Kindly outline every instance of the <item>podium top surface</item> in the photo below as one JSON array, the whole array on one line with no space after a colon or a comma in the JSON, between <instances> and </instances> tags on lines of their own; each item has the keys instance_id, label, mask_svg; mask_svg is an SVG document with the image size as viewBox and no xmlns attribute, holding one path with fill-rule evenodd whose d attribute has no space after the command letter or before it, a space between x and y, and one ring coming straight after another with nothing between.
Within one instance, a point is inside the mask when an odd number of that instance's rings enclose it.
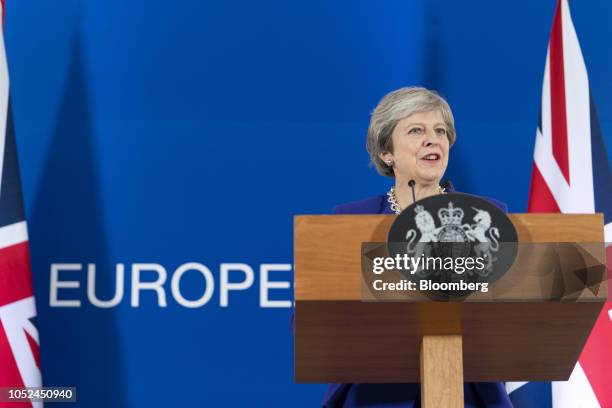
<instances>
[{"instance_id":1,"label":"podium top surface","mask_svg":"<svg viewBox=\"0 0 612 408\"><path fill-rule=\"evenodd\" d=\"M294 220L295 268L295 300L362 300L361 247L364 242L385 242L391 225L395 219L395 215L297 215ZM544 245L522 245L530 243L553 243L566 242L587 244L591 264L585 264L585 268L594 267L596 263L605 264L603 214L509 214L510 218L516 229L521 246L514 266L496 283L495 300L522 301L552 300L555 296L548 287L554 288L556 278L548 271L551 266ZM596 293L586 288L574 301L604 301L607 297L606 281L598 284ZM469 300L492 301L492 293L472 295ZM573 285L567 279L575 279L572 271L565 271L566 284ZM417 293L414 301L428 300Z\"/></svg>"}]
</instances>

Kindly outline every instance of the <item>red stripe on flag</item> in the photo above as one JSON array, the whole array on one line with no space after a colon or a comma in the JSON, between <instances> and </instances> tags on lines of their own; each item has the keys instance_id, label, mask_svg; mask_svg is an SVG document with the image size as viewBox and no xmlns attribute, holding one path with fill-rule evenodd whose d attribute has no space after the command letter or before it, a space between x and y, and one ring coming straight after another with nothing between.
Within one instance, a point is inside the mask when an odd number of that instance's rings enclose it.
<instances>
[{"instance_id":1,"label":"red stripe on flag","mask_svg":"<svg viewBox=\"0 0 612 408\"><path fill-rule=\"evenodd\" d=\"M528 212L545 213L558 213L560 210L554 197L542 176L535 162L533 164L531 183L528 204Z\"/></svg>"},{"instance_id":2,"label":"red stripe on flag","mask_svg":"<svg viewBox=\"0 0 612 408\"><path fill-rule=\"evenodd\" d=\"M23 382L16 363L1 320L0 321L0 386L5 387L24 387ZM0 402L0 408L19 408L32 407L31 403Z\"/></svg>"},{"instance_id":3,"label":"red stripe on flag","mask_svg":"<svg viewBox=\"0 0 612 408\"><path fill-rule=\"evenodd\" d=\"M612 317L609 313L612 308L612 302L608 301L605 305L596 322L592 330L580 357L579 361L598 400L602 407L612 406L612 387L610 387L610 370L609 363L612 362ZM612 246L609 246L606 251L608 282L612 279Z\"/></svg>"},{"instance_id":4,"label":"red stripe on flag","mask_svg":"<svg viewBox=\"0 0 612 408\"><path fill-rule=\"evenodd\" d=\"M564 77L564 59L562 31L562 9L561 0L559 0L553 22L550 40L550 59L549 63L550 73L550 94L552 138L553 155L559 166L561 171L569 184L570 182L566 110L565 80Z\"/></svg>"},{"instance_id":5,"label":"red stripe on flag","mask_svg":"<svg viewBox=\"0 0 612 408\"><path fill-rule=\"evenodd\" d=\"M0 249L0 306L2 306L34 295L33 294L28 241Z\"/></svg>"}]
</instances>

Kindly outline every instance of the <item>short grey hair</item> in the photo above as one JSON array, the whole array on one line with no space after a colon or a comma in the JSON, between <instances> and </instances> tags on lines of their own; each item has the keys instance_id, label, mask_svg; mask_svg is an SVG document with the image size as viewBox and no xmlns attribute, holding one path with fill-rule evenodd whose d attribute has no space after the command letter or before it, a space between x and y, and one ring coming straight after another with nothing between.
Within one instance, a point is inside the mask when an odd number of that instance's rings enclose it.
<instances>
[{"instance_id":1,"label":"short grey hair","mask_svg":"<svg viewBox=\"0 0 612 408\"><path fill-rule=\"evenodd\" d=\"M420 113L439 110L447 128L447 135L450 147L454 144L456 137L453 114L446 100L437 93L422 87L404 87L391 92L384 96L372 113L367 135L366 148L373 164L381 175L393 177L394 173L392 166L387 165L380 157L381 154L393 151L392 134L399 121L415 113Z\"/></svg>"}]
</instances>

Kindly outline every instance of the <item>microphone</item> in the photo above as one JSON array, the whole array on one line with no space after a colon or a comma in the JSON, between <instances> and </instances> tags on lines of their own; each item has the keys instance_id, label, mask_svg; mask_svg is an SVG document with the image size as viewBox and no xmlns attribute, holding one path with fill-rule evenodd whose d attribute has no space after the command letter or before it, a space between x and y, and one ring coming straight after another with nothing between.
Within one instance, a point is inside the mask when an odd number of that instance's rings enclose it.
<instances>
[{"instance_id":1,"label":"microphone","mask_svg":"<svg viewBox=\"0 0 612 408\"><path fill-rule=\"evenodd\" d=\"M454 192L455 190L453 183L449 180L447 180L449 179L445 180L443 184L443 188L449 192Z\"/></svg>"},{"instance_id":2,"label":"microphone","mask_svg":"<svg viewBox=\"0 0 612 408\"><path fill-rule=\"evenodd\" d=\"M412 193L413 203L416 202L415 187L416 182L414 181L416 180L412 179L410 181L409 179L408 185L411 189Z\"/></svg>"}]
</instances>

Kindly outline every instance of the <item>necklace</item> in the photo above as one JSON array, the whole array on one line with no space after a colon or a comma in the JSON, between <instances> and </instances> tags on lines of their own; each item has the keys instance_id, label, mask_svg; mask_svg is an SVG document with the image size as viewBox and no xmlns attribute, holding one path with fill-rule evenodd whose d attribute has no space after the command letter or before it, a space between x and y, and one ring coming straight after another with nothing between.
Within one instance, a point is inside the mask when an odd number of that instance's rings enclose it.
<instances>
[{"instance_id":1,"label":"necklace","mask_svg":"<svg viewBox=\"0 0 612 408\"><path fill-rule=\"evenodd\" d=\"M390 207L392 211L396 214L400 214L403 210L399 204L396 194L395 188L391 186L391 188L387 194L387 202L390 203ZM446 190L442 187L438 185L438 190L439 194L444 194Z\"/></svg>"}]
</instances>

